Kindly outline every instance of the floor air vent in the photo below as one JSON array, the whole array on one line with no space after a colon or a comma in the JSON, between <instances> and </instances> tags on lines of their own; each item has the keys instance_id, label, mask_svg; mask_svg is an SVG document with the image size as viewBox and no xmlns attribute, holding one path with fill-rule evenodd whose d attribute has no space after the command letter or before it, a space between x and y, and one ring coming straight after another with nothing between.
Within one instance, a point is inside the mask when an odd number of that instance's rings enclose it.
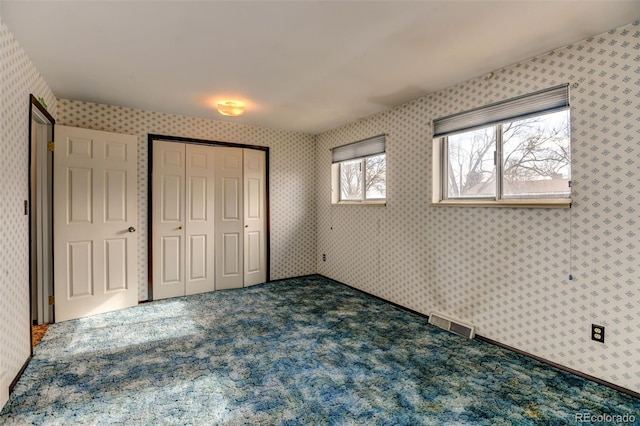
<instances>
[{"instance_id":1,"label":"floor air vent","mask_svg":"<svg viewBox=\"0 0 640 426\"><path fill-rule=\"evenodd\" d=\"M449 331L462 336L472 339L475 335L475 326L464 322L452 319L444 315L438 313L432 312L429 316L428 322L431 324Z\"/></svg>"}]
</instances>

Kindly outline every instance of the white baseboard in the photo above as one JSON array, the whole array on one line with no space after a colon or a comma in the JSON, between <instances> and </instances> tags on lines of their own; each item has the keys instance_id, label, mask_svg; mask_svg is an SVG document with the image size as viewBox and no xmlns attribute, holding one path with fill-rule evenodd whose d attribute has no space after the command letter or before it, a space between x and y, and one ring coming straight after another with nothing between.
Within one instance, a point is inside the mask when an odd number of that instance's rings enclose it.
<instances>
[{"instance_id":1,"label":"white baseboard","mask_svg":"<svg viewBox=\"0 0 640 426\"><path fill-rule=\"evenodd\" d=\"M1 371L0 374L0 410L3 410L2 409L7 402L9 398L9 390L8 375L5 371Z\"/></svg>"}]
</instances>

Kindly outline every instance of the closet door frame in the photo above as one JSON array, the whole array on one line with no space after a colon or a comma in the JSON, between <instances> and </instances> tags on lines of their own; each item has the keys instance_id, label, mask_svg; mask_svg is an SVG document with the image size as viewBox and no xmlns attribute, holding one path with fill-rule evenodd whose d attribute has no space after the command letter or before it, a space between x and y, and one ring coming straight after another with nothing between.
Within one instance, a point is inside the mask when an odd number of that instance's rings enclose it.
<instances>
[{"instance_id":1,"label":"closet door frame","mask_svg":"<svg viewBox=\"0 0 640 426\"><path fill-rule=\"evenodd\" d=\"M265 256L266 282L270 282L270 190L269 167L270 160L269 151L269 147L217 141L155 134L148 134L148 166L147 189L148 194L147 199L147 233L148 263L147 267L148 273L148 301L153 300L153 255L152 244L153 214L152 183L153 159L153 147L155 141L176 142L190 144L259 150L265 152L265 243L266 247Z\"/></svg>"}]
</instances>

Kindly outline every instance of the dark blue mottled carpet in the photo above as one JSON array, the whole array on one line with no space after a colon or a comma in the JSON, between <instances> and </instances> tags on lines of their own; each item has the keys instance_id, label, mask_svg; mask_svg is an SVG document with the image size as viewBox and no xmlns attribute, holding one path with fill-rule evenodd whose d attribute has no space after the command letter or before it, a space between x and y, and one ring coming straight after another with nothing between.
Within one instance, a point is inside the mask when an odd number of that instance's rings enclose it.
<instances>
[{"instance_id":1,"label":"dark blue mottled carpet","mask_svg":"<svg viewBox=\"0 0 640 426\"><path fill-rule=\"evenodd\" d=\"M640 400L480 341L462 338L428 325L425 319L321 277L307 277L234 290L217 292L150 303L120 311L52 325L1 414L0 424L68 425L72 424L287 425L331 424L398 425L444 424L578 424L586 416L633 416L640 422Z\"/></svg>"}]
</instances>

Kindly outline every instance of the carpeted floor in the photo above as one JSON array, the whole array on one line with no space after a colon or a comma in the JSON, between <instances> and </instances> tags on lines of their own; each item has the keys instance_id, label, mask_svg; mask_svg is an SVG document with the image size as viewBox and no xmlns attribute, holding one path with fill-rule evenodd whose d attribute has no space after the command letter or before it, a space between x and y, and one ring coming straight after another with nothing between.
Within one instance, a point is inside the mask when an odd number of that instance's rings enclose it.
<instances>
[{"instance_id":1,"label":"carpeted floor","mask_svg":"<svg viewBox=\"0 0 640 426\"><path fill-rule=\"evenodd\" d=\"M428 325L425 319L321 277L307 277L234 290L217 292L144 304L130 309L52 325L1 414L0 424L18 425L119 424L265 425L354 424L374 425L467 424L579 424L575 415L633 415L640 422L640 400L480 341L464 339Z\"/></svg>"}]
</instances>

